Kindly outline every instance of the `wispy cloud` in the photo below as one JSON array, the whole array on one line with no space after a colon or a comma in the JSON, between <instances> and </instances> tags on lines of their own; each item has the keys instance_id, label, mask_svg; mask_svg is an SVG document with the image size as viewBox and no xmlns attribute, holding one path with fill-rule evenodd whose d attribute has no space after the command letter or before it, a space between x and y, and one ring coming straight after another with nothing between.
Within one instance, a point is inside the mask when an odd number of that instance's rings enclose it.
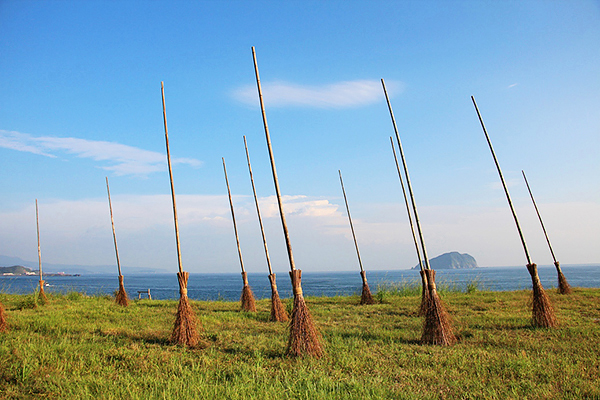
<instances>
[{"instance_id":1,"label":"wispy cloud","mask_svg":"<svg viewBox=\"0 0 600 400\"><path fill-rule=\"evenodd\" d=\"M518 83L514 83L508 86L509 89L514 87L518 85Z\"/></svg>"},{"instance_id":2,"label":"wispy cloud","mask_svg":"<svg viewBox=\"0 0 600 400\"><path fill-rule=\"evenodd\" d=\"M301 85L284 82L266 83L262 86L264 98L269 107L278 107L295 106L319 108L347 108L363 106L384 100L381 84L379 80L356 80L354 81L346 81L319 86L313 85ZM251 105L258 105L258 98L256 86L248 85L233 91L233 97L240 102ZM387 84L390 94L401 91L403 84L396 82L390 82Z\"/></svg>"},{"instance_id":3,"label":"wispy cloud","mask_svg":"<svg viewBox=\"0 0 600 400\"><path fill-rule=\"evenodd\" d=\"M57 157L61 153L71 154L81 158L88 158L102 163L101 168L113 172L118 175L146 175L153 172L161 171L166 169L166 158L164 154L114 142L89 140L71 137L52 137L48 136L38 137L23 133L12 131L0 130L0 147L51 157ZM187 158L174 158L172 163L185 164L196 167L202 164L199 160Z\"/></svg>"}]
</instances>

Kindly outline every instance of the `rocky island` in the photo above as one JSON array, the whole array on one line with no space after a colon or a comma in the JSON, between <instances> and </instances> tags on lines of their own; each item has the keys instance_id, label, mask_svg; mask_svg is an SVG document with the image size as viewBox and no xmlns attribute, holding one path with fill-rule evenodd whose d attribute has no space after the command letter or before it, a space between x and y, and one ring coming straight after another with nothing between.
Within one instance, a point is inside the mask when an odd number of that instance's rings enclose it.
<instances>
[{"instance_id":1,"label":"rocky island","mask_svg":"<svg viewBox=\"0 0 600 400\"><path fill-rule=\"evenodd\" d=\"M429 260L430 265L432 269L436 270L447 269L471 269L478 268L476 260L470 255L466 253L462 254L458 252L448 252ZM418 264L411 269L415 270L420 269L420 266Z\"/></svg>"},{"instance_id":2,"label":"rocky island","mask_svg":"<svg viewBox=\"0 0 600 400\"><path fill-rule=\"evenodd\" d=\"M18 265L7 267L0 267L0 276L31 276L39 274L39 270L33 270L29 268ZM77 274L73 275L60 272L58 273L44 273L43 276L80 276Z\"/></svg>"}]
</instances>

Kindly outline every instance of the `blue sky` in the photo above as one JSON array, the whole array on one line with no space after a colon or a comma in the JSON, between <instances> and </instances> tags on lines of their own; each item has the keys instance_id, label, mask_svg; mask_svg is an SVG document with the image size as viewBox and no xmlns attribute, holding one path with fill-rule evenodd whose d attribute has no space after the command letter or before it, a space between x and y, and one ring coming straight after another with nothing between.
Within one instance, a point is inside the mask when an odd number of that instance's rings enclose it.
<instances>
[{"instance_id":1,"label":"blue sky","mask_svg":"<svg viewBox=\"0 0 600 400\"><path fill-rule=\"evenodd\" d=\"M0 254L36 260L35 199L39 199L42 252L45 263L98 265L115 263L104 177L109 177L122 265L176 270L177 264L163 129L160 82L164 80L184 269L194 272L238 271L239 267L221 162L226 159L245 265L250 272L267 271L245 158L242 135L246 135L275 271L289 269L276 205L253 70L251 46L256 47L269 125L296 261L302 270L358 270L337 172L341 168L365 269L403 269L417 264L389 141L393 131L379 79L385 78L401 135L430 257L449 251L468 252L483 266L524 265L525 257L487 145L469 96L476 98L511 192L534 262L550 265L552 260L520 173L526 172L558 259L564 264L600 262L600 169L597 155L600 144L600 6L597 1L425 1L384 2L168 1L2 1L0 10Z\"/></svg>"}]
</instances>

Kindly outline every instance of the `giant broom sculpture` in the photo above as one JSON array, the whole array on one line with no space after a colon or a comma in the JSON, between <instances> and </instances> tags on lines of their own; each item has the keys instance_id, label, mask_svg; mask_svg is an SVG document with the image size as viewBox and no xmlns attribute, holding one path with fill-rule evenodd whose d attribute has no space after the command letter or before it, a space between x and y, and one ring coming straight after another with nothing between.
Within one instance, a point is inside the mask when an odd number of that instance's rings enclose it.
<instances>
[{"instance_id":1,"label":"giant broom sculpture","mask_svg":"<svg viewBox=\"0 0 600 400\"><path fill-rule=\"evenodd\" d=\"M362 280L362 291L360 303L362 305L370 304L374 304L375 302L372 296L366 277L366 272L363 267L358 246L354 230L344 186L341 173L341 170L338 170L341 186L344 198L349 221L350 226L354 242L359 264L360 268L360 273Z\"/></svg>"},{"instance_id":2,"label":"giant broom sculpture","mask_svg":"<svg viewBox=\"0 0 600 400\"><path fill-rule=\"evenodd\" d=\"M39 284L40 286L39 297L42 304L46 304L48 301L44 291L44 284L42 271L41 252L40 242L39 223L38 202L36 198L36 219L37 235L38 251L39 273L39 279L40 277Z\"/></svg>"},{"instance_id":3,"label":"giant broom sculpture","mask_svg":"<svg viewBox=\"0 0 600 400\"><path fill-rule=\"evenodd\" d=\"M243 282L243 287L240 299L241 304L241 308L243 311L256 312L256 309L254 296L248 282L247 274L244 268L243 260L241 250L237 228L233 204L230 190L224 158L222 158L223 167L227 189L231 212L234 230L241 269L241 271Z\"/></svg>"},{"instance_id":4,"label":"giant broom sculpture","mask_svg":"<svg viewBox=\"0 0 600 400\"><path fill-rule=\"evenodd\" d=\"M553 308L549 298L545 292L539 278L536 264L531 262L530 257L525 240L505 182L497 159L494 150L475 100L473 96L470 96L476 110L478 117L490 149L508 202L521 240L527 261L527 268L532 280L533 297L532 308L532 322L535 327L545 327L543 328L555 327L557 323Z\"/></svg>"},{"instance_id":5,"label":"giant broom sculpture","mask_svg":"<svg viewBox=\"0 0 600 400\"><path fill-rule=\"evenodd\" d=\"M252 46L252 51L259 99L272 171L273 177L286 245L291 270L290 275L292 284L294 299L290 325L290 330L287 348L287 354L293 356L313 356L320 357L323 352L320 342L320 335L315 327L310 313L303 296L301 284L301 270L296 269L293 257L291 244L284 212L274 159L266 117L255 50Z\"/></svg>"},{"instance_id":6,"label":"giant broom sculpture","mask_svg":"<svg viewBox=\"0 0 600 400\"><path fill-rule=\"evenodd\" d=\"M179 271L177 275L180 291L180 299L171 338L172 343L190 346L195 346L199 341L199 336L196 329L197 320L193 311L190 305L187 293L187 284L189 276L189 272L183 271L182 266L176 204L173 181L169 145L167 123L164 90L164 83L161 81L161 88L166 145L167 157L171 190L175 229Z\"/></svg>"},{"instance_id":7,"label":"giant broom sculpture","mask_svg":"<svg viewBox=\"0 0 600 400\"><path fill-rule=\"evenodd\" d=\"M118 251L116 235L113 216L112 206L109 185L108 177L104 177L106 178L106 182L108 198L112 229L116 258L118 269L118 274L119 288L115 296L115 302L122 306L128 306L129 302L128 296L125 290L124 285L124 279L121 270L120 261Z\"/></svg>"},{"instance_id":8,"label":"giant broom sculpture","mask_svg":"<svg viewBox=\"0 0 600 400\"><path fill-rule=\"evenodd\" d=\"M420 268L420 273L422 284L422 295L421 302L418 313L419 316L425 316L429 299L429 295L426 275L421 257L416 235L415 232L407 196L404 183L403 184L402 174L399 166L393 139L390 135L391 148L392 147L395 163L399 178L402 190L406 208L412 235Z\"/></svg>"},{"instance_id":9,"label":"giant broom sculpture","mask_svg":"<svg viewBox=\"0 0 600 400\"><path fill-rule=\"evenodd\" d=\"M258 218L265 252L266 260L269 272L268 276L271 287L271 306L270 321L277 322L284 322L289 320L288 315L282 303L278 293L275 274L273 273L265 234L257 196L253 176L246 139L246 136L243 136L249 171Z\"/></svg>"},{"instance_id":10,"label":"giant broom sculpture","mask_svg":"<svg viewBox=\"0 0 600 400\"><path fill-rule=\"evenodd\" d=\"M8 325L6 319L6 315L5 311L1 302L0 303L0 332L3 332L7 330L8 329Z\"/></svg>"},{"instance_id":11,"label":"giant broom sculpture","mask_svg":"<svg viewBox=\"0 0 600 400\"><path fill-rule=\"evenodd\" d=\"M544 234L552 256L554 261L558 276L558 292L561 294L569 294L573 291L562 271L560 267L560 263L557 260L554 253L548 236L540 214L531 190L524 172L522 169L522 173L528 190L531 198L539 220Z\"/></svg>"},{"instance_id":12,"label":"giant broom sculpture","mask_svg":"<svg viewBox=\"0 0 600 400\"><path fill-rule=\"evenodd\" d=\"M418 231L425 264L424 273L426 277L428 293L427 305L426 309L421 341L426 344L445 345L451 345L457 340L453 333L449 316L437 292L435 282L435 272L430 266L423 237L415 201L405 158L397 127L385 85L384 80L381 79L383 89L392 121L404 169L407 184L412 203L414 216Z\"/></svg>"}]
</instances>

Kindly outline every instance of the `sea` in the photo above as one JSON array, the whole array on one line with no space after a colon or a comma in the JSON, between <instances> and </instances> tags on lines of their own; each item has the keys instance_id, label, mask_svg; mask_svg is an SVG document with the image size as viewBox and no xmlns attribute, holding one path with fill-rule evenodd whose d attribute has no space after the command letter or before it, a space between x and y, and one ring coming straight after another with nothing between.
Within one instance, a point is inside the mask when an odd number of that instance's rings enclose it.
<instances>
[{"instance_id":1,"label":"sea","mask_svg":"<svg viewBox=\"0 0 600 400\"><path fill-rule=\"evenodd\" d=\"M487 267L472 269L436 270L436 282L437 286L446 285L458 290L466 291L467 285L477 285L478 290L501 291L531 289L531 280L526 267ZM190 273L188 284L188 296L195 300L221 300L234 301L240 299L242 280L240 273ZM340 296L360 294L362 286L359 270L339 272L302 272L302 288L305 296ZM46 293L61 293L78 292L88 295L112 295L118 287L118 279L116 275L44 276ZM130 274L124 276L125 288L130 298L147 298L148 289L153 299L179 299L176 272L165 274ZM374 270L366 272L371 291L376 292L378 287L408 284L421 284L418 270ZM561 267L570 284L575 287L596 288L600 287L600 263L591 265L566 265ZM0 276L0 293L23 294L34 292L38 286L39 276ZM248 281L257 299L270 298L270 286L267 273L248 273ZM538 266L540 280L546 289L557 288L557 274L554 266ZM288 272L279 272L276 277L280 297L287 298L292 297L292 289Z\"/></svg>"}]
</instances>

